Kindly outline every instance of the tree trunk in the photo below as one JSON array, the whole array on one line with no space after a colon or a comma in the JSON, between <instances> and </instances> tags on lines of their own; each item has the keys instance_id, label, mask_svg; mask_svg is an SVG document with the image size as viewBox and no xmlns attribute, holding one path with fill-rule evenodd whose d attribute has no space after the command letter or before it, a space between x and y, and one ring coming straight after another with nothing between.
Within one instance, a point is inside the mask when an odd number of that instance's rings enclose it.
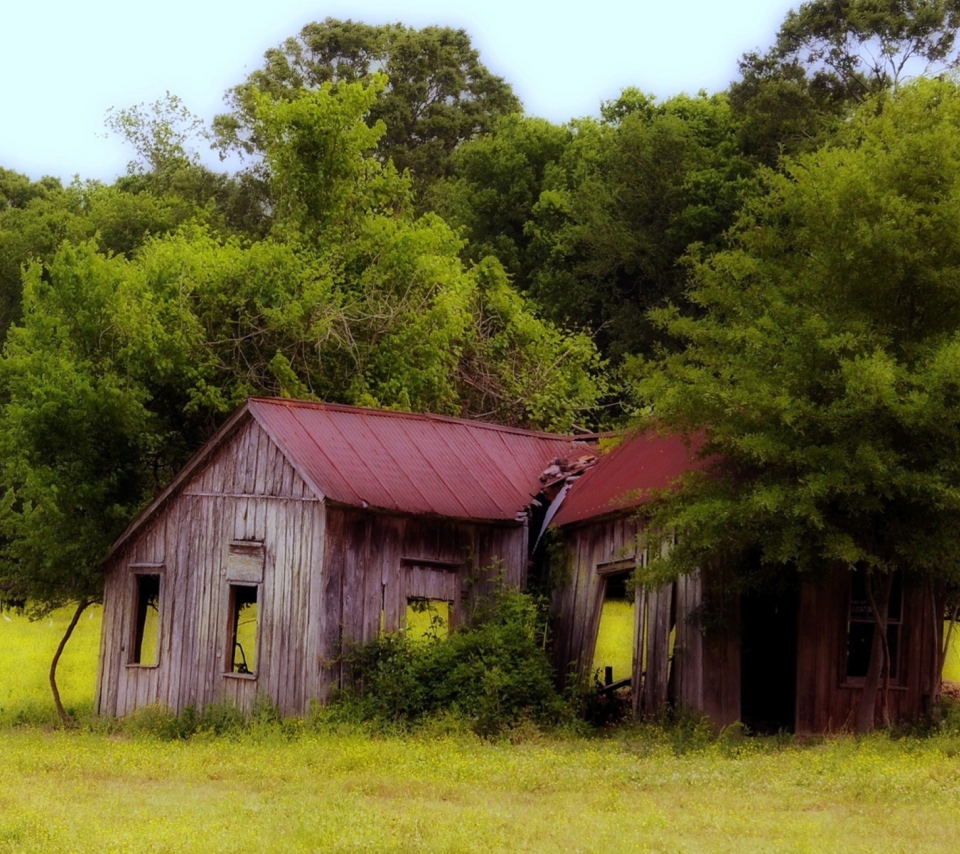
<instances>
[{"instance_id":1,"label":"tree trunk","mask_svg":"<svg viewBox=\"0 0 960 854\"><path fill-rule=\"evenodd\" d=\"M861 694L856 723L857 732L861 734L870 732L876 727L876 715L877 699L882 677L886 674L889 683L889 654L886 636L890 597L892 589L893 575L889 572L884 574L878 583L875 574L868 574L864 582L864 586L874 619L874 633L870 661ZM885 689L883 697L882 719L885 724L889 722L888 693Z\"/></svg>"},{"instance_id":2,"label":"tree trunk","mask_svg":"<svg viewBox=\"0 0 960 854\"><path fill-rule=\"evenodd\" d=\"M67 714L63 706L56 681L56 672L58 664L65 647L73 632L83 612L91 603L84 598L78 604L75 612L59 644L52 661L49 674L49 679L58 715L63 726L68 726L73 722Z\"/></svg>"}]
</instances>

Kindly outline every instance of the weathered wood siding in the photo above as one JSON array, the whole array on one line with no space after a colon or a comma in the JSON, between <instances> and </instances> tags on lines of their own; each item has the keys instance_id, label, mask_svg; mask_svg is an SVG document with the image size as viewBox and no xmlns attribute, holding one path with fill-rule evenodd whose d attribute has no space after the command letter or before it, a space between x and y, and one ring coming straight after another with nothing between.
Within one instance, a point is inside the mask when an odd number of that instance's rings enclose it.
<instances>
[{"instance_id":1,"label":"weathered wood siding","mask_svg":"<svg viewBox=\"0 0 960 854\"><path fill-rule=\"evenodd\" d=\"M820 583L806 583L801 586L798 635L797 708L797 733L832 732L853 727L862 690L846 677L846 657L850 585L849 575L839 568ZM930 695L935 677L935 650L940 641L941 621L934 621L929 589L905 583L903 589L903 616L901 632L900 678L890 686L889 707L892 721L917 719L929 710Z\"/></svg>"},{"instance_id":2,"label":"weathered wood siding","mask_svg":"<svg viewBox=\"0 0 960 854\"><path fill-rule=\"evenodd\" d=\"M740 713L739 644L735 603L714 574L695 573L657 590L638 590L633 661L633 707L636 714L662 711L668 703L706 713L721 727L738 719ZM568 528L559 534L570 560L563 583L555 590L553 600L554 634L554 663L559 673L581 680L590 680L605 589L604 573L644 560L637 552L637 538L642 521L633 515L626 515ZM707 594L715 613L723 616L705 626L702 620L702 604Z\"/></svg>"},{"instance_id":3,"label":"weathered wood siding","mask_svg":"<svg viewBox=\"0 0 960 854\"><path fill-rule=\"evenodd\" d=\"M709 568L658 590L638 591L634 655L633 702L636 713L657 711L669 703L705 713L719 729L736 721L741 717L740 597L721 569ZM848 573L838 569L819 582L801 585L797 639L796 732L801 733L830 732L852 727L862 688L845 677L850 583ZM559 672L580 679L590 679L604 592L604 570L617 562L637 560L635 545L639 521L626 516L568 528L560 533L570 561L565 580L554 592L555 664ZM893 720L917 719L928 711L935 678L935 649L940 640L941 622L935 619L929 589L904 584L899 678L890 689L890 713ZM670 632L675 630L673 649L669 644Z\"/></svg>"},{"instance_id":4,"label":"weathered wood siding","mask_svg":"<svg viewBox=\"0 0 960 854\"><path fill-rule=\"evenodd\" d=\"M262 696L288 714L304 712L311 698L321 695L319 620L323 581L324 509L257 423L249 420L222 448L111 561L106 574L97 710L103 714L121 716L147 705L161 703L177 713L189 705L200 707L215 702L229 702L247 710ZM229 583L225 574L229 543L240 540L262 541L264 557L263 579L259 592L256 676L226 675ZM155 565L161 576L159 658L155 668L130 664L138 565Z\"/></svg>"},{"instance_id":5,"label":"weathered wood siding","mask_svg":"<svg viewBox=\"0 0 960 854\"><path fill-rule=\"evenodd\" d=\"M492 581L490 567L508 585L522 589L526 581L528 532L526 524L498 525L429 518L397 516L343 507L327 506L326 565L321 622L322 653L328 663L327 678L334 683L340 678L335 660L341 648L376 638L382 628L389 633L399 630L405 620L408 596L445 599L455 602L450 621L455 625L467 616L472 603L487 592Z\"/></svg>"},{"instance_id":6,"label":"weathered wood siding","mask_svg":"<svg viewBox=\"0 0 960 854\"><path fill-rule=\"evenodd\" d=\"M490 524L398 516L323 504L311 491L255 421L246 422L128 543L107 568L97 708L101 714L121 716L147 705L162 704L176 712L221 701L248 710L260 699L271 702L285 714L303 714L314 699L324 702L341 679L340 655L345 645L375 638L381 629L396 631L405 619L408 596L453 600L452 622L460 621L491 583L490 573L477 570L495 566L504 583L520 588L526 581L528 534L526 523ZM230 542L251 541L263 543L264 567L258 591L258 625L255 676L227 673L230 582L226 574ZM134 632L137 571L161 575L159 657L156 667L130 664Z\"/></svg>"},{"instance_id":7,"label":"weathered wood siding","mask_svg":"<svg viewBox=\"0 0 960 854\"><path fill-rule=\"evenodd\" d=\"M627 516L566 529L559 533L570 563L562 569L562 581L553 594L552 606L554 633L554 664L559 674L577 679L589 679L594 656L604 588L598 568L606 564L635 561L638 527L635 517Z\"/></svg>"},{"instance_id":8,"label":"weathered wood siding","mask_svg":"<svg viewBox=\"0 0 960 854\"><path fill-rule=\"evenodd\" d=\"M689 707L707 715L718 730L739 720L741 715L741 656L740 633L740 601L738 593L729 582L721 568L709 567L699 571L699 607L691 626L700 634L702 657L698 679L702 686L702 704L691 703Z\"/></svg>"}]
</instances>

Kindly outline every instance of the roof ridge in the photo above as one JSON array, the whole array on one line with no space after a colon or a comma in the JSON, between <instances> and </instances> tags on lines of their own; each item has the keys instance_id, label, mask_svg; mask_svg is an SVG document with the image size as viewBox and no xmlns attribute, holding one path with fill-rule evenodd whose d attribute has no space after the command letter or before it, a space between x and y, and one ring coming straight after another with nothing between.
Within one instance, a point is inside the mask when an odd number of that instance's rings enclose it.
<instances>
[{"instance_id":1,"label":"roof ridge","mask_svg":"<svg viewBox=\"0 0 960 854\"><path fill-rule=\"evenodd\" d=\"M307 408L352 413L359 412L374 416L447 423L475 428L479 428L525 436L569 442L583 441L584 437L575 435L516 427L494 423L431 413L408 412L317 401L311 401L287 398L249 397L246 402L252 404L278 405L290 408Z\"/></svg>"}]
</instances>

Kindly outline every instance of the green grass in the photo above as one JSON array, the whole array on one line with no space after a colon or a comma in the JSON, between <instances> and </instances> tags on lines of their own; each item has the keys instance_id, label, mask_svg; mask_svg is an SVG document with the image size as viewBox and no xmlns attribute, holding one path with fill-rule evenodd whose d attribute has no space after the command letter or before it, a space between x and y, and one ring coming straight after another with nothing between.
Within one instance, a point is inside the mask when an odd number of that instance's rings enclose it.
<instances>
[{"instance_id":1,"label":"green grass","mask_svg":"<svg viewBox=\"0 0 960 854\"><path fill-rule=\"evenodd\" d=\"M31 621L25 616L9 612L0 613L0 725L22 720L54 720L55 712L48 678L50 663L74 610L66 607L38 621ZM95 606L84 612L62 657L58 669L57 681L64 706L74 714L85 715L92 713L95 692L102 608Z\"/></svg>"},{"instance_id":2,"label":"green grass","mask_svg":"<svg viewBox=\"0 0 960 854\"><path fill-rule=\"evenodd\" d=\"M86 715L86 727L66 732L46 727L9 725L18 721L54 719L45 672L69 612L35 623L9 614L0 618L0 707L0 852L299 852L610 852L955 852L960 829L960 721L929 738L842 737L804 746L782 739L745 739L735 730L713 740L702 725L624 728L604 737L548 736L523 727L498 743L482 741L445 719L395 738L329 722L262 722L241 733L171 742L151 735L151 712L121 731L91 718L100 612L84 617L64 661L61 683L66 703Z\"/></svg>"},{"instance_id":3,"label":"green grass","mask_svg":"<svg viewBox=\"0 0 960 854\"><path fill-rule=\"evenodd\" d=\"M280 729L261 728L235 739L197 739L185 742L25 729L0 731L0 852L128 852L151 851L226 852L534 852L953 852L960 834L960 739L894 740L881 736L859 741L846 737L808 748L735 738L706 744L678 755L668 733L640 729L618 740L547 739L489 744L462 734L377 738L351 731L308 732L285 738Z\"/></svg>"}]
</instances>

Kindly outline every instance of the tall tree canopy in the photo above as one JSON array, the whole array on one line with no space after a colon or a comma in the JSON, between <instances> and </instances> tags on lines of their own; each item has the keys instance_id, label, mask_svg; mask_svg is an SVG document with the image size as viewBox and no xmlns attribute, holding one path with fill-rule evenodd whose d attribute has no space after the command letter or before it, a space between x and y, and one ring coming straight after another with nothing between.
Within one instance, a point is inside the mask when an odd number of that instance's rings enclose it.
<instances>
[{"instance_id":1,"label":"tall tree canopy","mask_svg":"<svg viewBox=\"0 0 960 854\"><path fill-rule=\"evenodd\" d=\"M444 27L409 28L399 23L379 26L328 18L323 22L307 24L298 34L265 54L265 64L227 94L234 112L218 116L213 125L223 147L236 147L251 154L265 150L256 121L256 93L264 93L276 100L292 99L304 88L370 81L375 74L384 73L390 81L369 109L369 125L384 121L386 128L379 145L379 157L392 159L399 171L409 170L417 188L449 173L451 156L461 142L492 130L500 117L519 112L522 106L507 83L484 67L466 32Z\"/></svg>"},{"instance_id":2,"label":"tall tree canopy","mask_svg":"<svg viewBox=\"0 0 960 854\"><path fill-rule=\"evenodd\" d=\"M572 124L573 138L555 165L546 169L543 187L525 227L529 292L551 319L571 327L590 329L604 353L617 362L630 353L651 353L662 337L647 319L647 312L666 298L682 301L686 271L679 262L692 242L716 248L739 207L742 194L751 187L753 166L738 153L735 124L724 96L678 96L660 104L634 90L627 90L619 100L605 106L603 121L581 120Z\"/></svg>"},{"instance_id":3,"label":"tall tree canopy","mask_svg":"<svg viewBox=\"0 0 960 854\"><path fill-rule=\"evenodd\" d=\"M766 53L750 52L739 61L742 78L731 86L731 102L744 119L744 136L748 149L773 165L781 148L795 152L822 141L822 133L834 125L837 118L872 94L894 87L908 77L923 75L933 76L956 68L960 62L960 46L955 41L960 20L959 0L810 0L787 14L773 45Z\"/></svg>"},{"instance_id":4,"label":"tall tree canopy","mask_svg":"<svg viewBox=\"0 0 960 854\"><path fill-rule=\"evenodd\" d=\"M897 570L920 580L960 580L960 88L952 81L922 81L866 104L831 146L786 162L783 174L766 174L767 193L749 205L733 233L731 249L696 260L690 298L697 316L672 308L656 311L654 321L684 344L684 349L648 364L639 388L657 429L706 436L703 452L716 458L711 475L691 479L684 490L664 495L655 518L660 530L676 529L678 544L658 565L668 575L758 549L764 564L786 570L813 571L832 563L865 573L878 602L876 639L883 638L891 574ZM883 644L877 641L858 720L862 730L873 726L875 694L885 658Z\"/></svg>"}]
</instances>

